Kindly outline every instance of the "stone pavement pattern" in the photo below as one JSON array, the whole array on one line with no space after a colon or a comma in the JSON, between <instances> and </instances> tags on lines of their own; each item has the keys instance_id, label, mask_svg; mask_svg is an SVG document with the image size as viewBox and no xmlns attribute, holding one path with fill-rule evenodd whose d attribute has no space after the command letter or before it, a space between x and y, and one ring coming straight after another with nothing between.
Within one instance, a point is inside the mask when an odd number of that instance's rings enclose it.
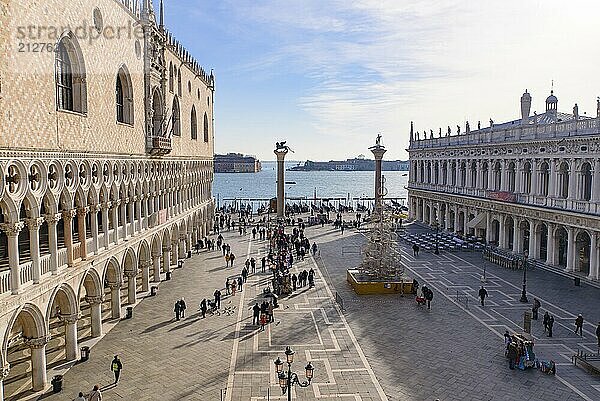
<instances>
[{"instance_id":1,"label":"stone pavement pattern","mask_svg":"<svg viewBox=\"0 0 600 401\"><path fill-rule=\"evenodd\" d=\"M234 232L224 234L237 257L235 269L226 269L220 252L205 253L188 260L183 269L174 270L173 280L161 283L159 295L145 299L134 309L134 319L121 321L92 350L91 360L74 366L65 376L66 389L62 394L46 396L50 400L71 400L79 390L89 391L94 384L107 385L113 381L109 367L113 354L118 353L125 363L120 385L104 390L104 400L221 400L221 389L230 388L225 394L226 401L264 400L270 390L270 399L283 399L275 378L273 361L289 344L297 351L294 369L302 378L306 361L311 360L316 367L314 385L293 390L294 400L313 400L328 397L353 400L506 400L525 399L564 400L599 399L585 390L582 397L555 377L532 371L509 371L503 352L503 341L488 326L499 332L518 323L524 306L512 301L518 292L520 274L490 266L490 308L479 312L476 300L478 264L468 259L476 254L442 255L421 254L418 261L403 251L408 267L434 287L435 295L431 312L415 304L413 297L385 296L356 296L346 282L346 269L357 265L360 258L356 252L364 242L364 237L349 230L343 235L329 227L307 228L307 236L319 244L320 257L295 263L295 270L317 266L316 289L302 289L291 297L280 300L281 307L275 311L275 323L261 333L251 323L251 308L256 300L262 301L262 288L268 285L269 274L251 275L242 293L225 299L223 305L233 308L233 314L200 319L197 310L200 299L211 295L216 287L222 287L227 275L238 275L246 255L263 256L266 241L250 241L250 236L240 237ZM565 321L566 328L556 327L557 343L569 335L567 328L571 315L581 312L593 316L593 305L585 300L598 299L597 289L565 287L560 278L533 271L531 290L542 299L542 307L559 304L565 310L551 309ZM559 375L577 389L589 388L592 379L578 370L569 373L567 365L559 365ZM188 304L188 316L180 322L173 321L173 304L182 295ZM323 278L343 297L346 313L339 314ZM457 287L472 299L468 309L454 300ZM587 325L584 341L588 343L591 325ZM535 348L544 355L554 342L548 342L549 348ZM567 303L552 298L570 296ZM497 307L504 302L508 309Z\"/></svg>"}]
</instances>

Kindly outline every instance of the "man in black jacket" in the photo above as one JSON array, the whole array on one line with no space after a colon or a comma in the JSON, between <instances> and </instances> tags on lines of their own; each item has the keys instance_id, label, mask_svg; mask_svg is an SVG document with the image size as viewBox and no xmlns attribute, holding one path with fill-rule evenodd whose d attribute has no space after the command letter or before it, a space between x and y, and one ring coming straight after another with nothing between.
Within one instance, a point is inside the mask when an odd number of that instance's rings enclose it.
<instances>
[{"instance_id":1,"label":"man in black jacket","mask_svg":"<svg viewBox=\"0 0 600 401\"><path fill-rule=\"evenodd\" d=\"M484 304L484 301L488 294L486 289L482 286L481 285L481 289L479 291L479 296L481 301L481 305L483 308Z\"/></svg>"}]
</instances>

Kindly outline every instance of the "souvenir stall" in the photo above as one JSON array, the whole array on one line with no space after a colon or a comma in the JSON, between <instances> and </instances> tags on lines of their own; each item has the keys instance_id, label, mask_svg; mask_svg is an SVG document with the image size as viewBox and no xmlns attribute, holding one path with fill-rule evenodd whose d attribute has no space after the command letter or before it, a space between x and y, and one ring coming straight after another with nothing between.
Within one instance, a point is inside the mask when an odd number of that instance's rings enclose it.
<instances>
[{"instance_id":1,"label":"souvenir stall","mask_svg":"<svg viewBox=\"0 0 600 401\"><path fill-rule=\"evenodd\" d=\"M515 365L518 369L523 370L537 366L536 365L536 358L535 354L533 350L534 346L534 342L530 335L524 334L516 333L511 336L511 342L507 345L510 347L515 347L517 356L515 361Z\"/></svg>"}]
</instances>

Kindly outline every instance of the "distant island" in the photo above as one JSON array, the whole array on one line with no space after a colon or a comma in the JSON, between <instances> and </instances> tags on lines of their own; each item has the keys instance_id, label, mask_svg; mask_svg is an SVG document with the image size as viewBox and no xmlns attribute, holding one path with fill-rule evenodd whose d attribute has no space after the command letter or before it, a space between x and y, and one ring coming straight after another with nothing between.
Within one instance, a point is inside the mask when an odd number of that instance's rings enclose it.
<instances>
[{"instance_id":1,"label":"distant island","mask_svg":"<svg viewBox=\"0 0 600 401\"><path fill-rule=\"evenodd\" d=\"M287 169L291 171L375 171L375 160L365 159L364 155L360 155L356 158L348 159L344 161L338 161L316 162L308 160L302 164L302 163ZM409 162L398 160L390 161L384 160L382 165L383 171L409 171Z\"/></svg>"},{"instance_id":2,"label":"distant island","mask_svg":"<svg viewBox=\"0 0 600 401\"><path fill-rule=\"evenodd\" d=\"M260 172L262 168L261 163L255 156L245 156L240 153L229 153L225 155L215 154L214 157L214 171L217 173L253 173Z\"/></svg>"}]
</instances>

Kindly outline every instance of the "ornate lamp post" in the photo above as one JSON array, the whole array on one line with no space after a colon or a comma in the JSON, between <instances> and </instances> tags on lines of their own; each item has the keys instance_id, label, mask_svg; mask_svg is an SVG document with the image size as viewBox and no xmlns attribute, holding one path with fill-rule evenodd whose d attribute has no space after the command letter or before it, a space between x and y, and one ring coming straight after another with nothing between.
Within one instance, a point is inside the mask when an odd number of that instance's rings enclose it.
<instances>
[{"instance_id":1,"label":"ornate lamp post","mask_svg":"<svg viewBox=\"0 0 600 401\"><path fill-rule=\"evenodd\" d=\"M439 240L438 236L439 230L439 223L437 222L435 222L436 235L435 236L435 249L434 254L439 255Z\"/></svg>"},{"instance_id":2,"label":"ornate lamp post","mask_svg":"<svg viewBox=\"0 0 600 401\"><path fill-rule=\"evenodd\" d=\"M523 285L522 292L520 300L520 302L527 303L528 303L528 300L526 292L526 284L527 276L526 274L527 268L528 250L524 251L523 272Z\"/></svg>"},{"instance_id":3,"label":"ornate lamp post","mask_svg":"<svg viewBox=\"0 0 600 401\"><path fill-rule=\"evenodd\" d=\"M293 384L297 385L301 387L308 387L311 383L312 377L313 379L314 368L310 362L305 366L305 375L308 381L301 382L297 374L291 371L291 367L294 357L294 352L290 347L286 347L285 354L288 367L287 374L284 371L284 362L278 357L274 362L279 383L282 390L282 394L287 394L288 401L292 401L291 391Z\"/></svg>"}]
</instances>

